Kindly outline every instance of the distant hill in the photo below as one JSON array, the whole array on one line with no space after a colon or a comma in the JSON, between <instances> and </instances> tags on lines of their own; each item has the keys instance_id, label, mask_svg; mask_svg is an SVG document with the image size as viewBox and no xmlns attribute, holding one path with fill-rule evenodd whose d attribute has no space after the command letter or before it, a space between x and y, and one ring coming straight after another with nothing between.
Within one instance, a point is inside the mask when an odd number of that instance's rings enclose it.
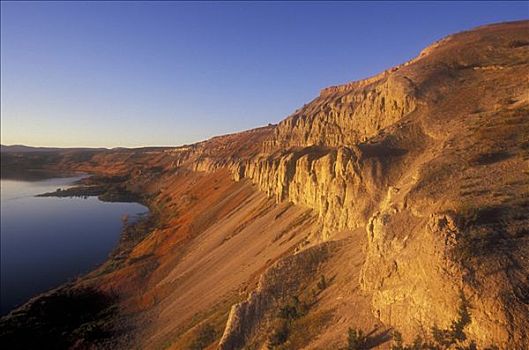
<instances>
[{"instance_id":1,"label":"distant hill","mask_svg":"<svg viewBox=\"0 0 529 350\"><path fill-rule=\"evenodd\" d=\"M107 148L68 148L46 147L36 147L21 145L0 145L0 152L11 153L17 153L40 152L48 152L71 151L76 151L97 150L104 150Z\"/></svg>"}]
</instances>

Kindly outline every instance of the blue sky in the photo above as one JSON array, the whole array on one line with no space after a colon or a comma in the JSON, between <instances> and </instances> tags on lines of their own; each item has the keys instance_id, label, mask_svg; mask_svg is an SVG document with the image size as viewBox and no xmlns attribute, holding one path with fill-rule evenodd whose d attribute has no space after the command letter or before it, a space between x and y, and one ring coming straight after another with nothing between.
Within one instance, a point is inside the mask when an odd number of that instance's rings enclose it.
<instances>
[{"instance_id":1,"label":"blue sky","mask_svg":"<svg viewBox=\"0 0 529 350\"><path fill-rule=\"evenodd\" d=\"M213 136L278 122L302 105L317 96L321 88L367 77L414 57L426 46L449 34L484 24L529 18L528 2L271 2L1 2L1 144L19 143L42 146L107 146L177 145L198 141Z\"/></svg>"}]
</instances>

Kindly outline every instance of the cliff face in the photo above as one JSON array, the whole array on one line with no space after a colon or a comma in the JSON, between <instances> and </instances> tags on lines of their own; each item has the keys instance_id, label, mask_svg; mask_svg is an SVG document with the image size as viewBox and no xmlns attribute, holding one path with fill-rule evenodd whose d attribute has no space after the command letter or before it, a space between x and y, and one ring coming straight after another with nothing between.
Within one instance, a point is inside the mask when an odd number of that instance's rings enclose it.
<instances>
[{"instance_id":1,"label":"cliff face","mask_svg":"<svg viewBox=\"0 0 529 350\"><path fill-rule=\"evenodd\" d=\"M63 156L55 167L126 176L127 189L148 195L150 207L160 213L163 221L132 249L123 266L83 282L102 291L119 291L124 309L137 317L140 330L135 340L147 347L184 348L203 324L213 325L221 348L232 349L264 346L273 327L275 312L288 298L316 285L320 276L335 276L329 288L314 293L308 313L293 323L291 348L341 346L348 326L373 327L378 322L402 332L405 340L431 336L431 327L448 328L458 316L458 307L463 301L470 310L471 320L464 328L468 338L482 347L494 344L506 349L529 348L529 132L529 21L487 26L450 36L425 49L417 58L366 80L323 89L318 97L278 124L172 149L103 151L84 159ZM319 337L308 342L295 338L300 329Z\"/></svg>"},{"instance_id":2,"label":"cliff face","mask_svg":"<svg viewBox=\"0 0 529 350\"><path fill-rule=\"evenodd\" d=\"M320 96L280 123L276 129L273 138L265 145L269 150L316 145L322 145L334 147L354 145L373 137L381 130L397 122L416 109L417 105L415 83L398 71L384 73L367 80L329 88L322 90Z\"/></svg>"},{"instance_id":3,"label":"cliff face","mask_svg":"<svg viewBox=\"0 0 529 350\"><path fill-rule=\"evenodd\" d=\"M526 199L529 192L527 143L529 139L529 94L527 88L529 68L529 25L525 22L485 27L448 37L428 48L416 59L368 80L322 90L320 96L279 124L270 138L264 142L262 154L231 166L235 179L248 178L269 195L280 201L285 200L315 209L324 227L321 237L310 237L315 241L333 239L333 234L344 229L367 228L368 243L361 281L364 290L372 293L373 312L384 322L401 330L409 337L433 326L448 327L457 317L457 310L462 293L471 305L472 320L468 333L482 346L493 343L505 346L528 346L528 296L527 264L529 216Z\"/></svg>"}]
</instances>

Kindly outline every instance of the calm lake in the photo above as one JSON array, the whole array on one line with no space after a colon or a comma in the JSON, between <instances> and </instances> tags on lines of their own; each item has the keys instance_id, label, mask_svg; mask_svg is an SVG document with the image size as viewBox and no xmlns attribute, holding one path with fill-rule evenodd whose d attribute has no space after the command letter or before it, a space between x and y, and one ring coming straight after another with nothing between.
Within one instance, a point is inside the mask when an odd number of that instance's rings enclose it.
<instances>
[{"instance_id":1,"label":"calm lake","mask_svg":"<svg viewBox=\"0 0 529 350\"><path fill-rule=\"evenodd\" d=\"M122 216L127 215L132 219L147 212L147 208L137 203L110 203L99 201L96 197L78 198L37 197L35 195L66 187L81 177L73 178L58 178L29 182L25 181L1 179L1 285L0 313L4 314L39 293L59 285L81 274L89 271L104 261L118 242L122 226Z\"/></svg>"}]
</instances>

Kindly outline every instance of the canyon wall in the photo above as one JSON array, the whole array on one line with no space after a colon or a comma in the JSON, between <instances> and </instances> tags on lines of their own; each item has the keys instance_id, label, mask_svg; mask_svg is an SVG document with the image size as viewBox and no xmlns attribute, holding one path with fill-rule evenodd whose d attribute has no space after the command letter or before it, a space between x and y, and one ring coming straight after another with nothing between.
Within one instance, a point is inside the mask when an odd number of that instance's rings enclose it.
<instances>
[{"instance_id":1,"label":"canyon wall","mask_svg":"<svg viewBox=\"0 0 529 350\"><path fill-rule=\"evenodd\" d=\"M308 244L331 240L334 234L344 229L367 228L368 243L361 281L364 290L372 294L373 313L384 322L402 331L408 340L418 334L428 337L431 327L447 328L456 318L462 294L470 304L472 321L468 328L469 336L480 345L529 346L527 336L529 309L527 301L529 282L522 278L508 282L507 276L527 274L528 266L522 255L527 253L528 209L521 198L500 198L502 194L519 193L523 198L529 194L527 174L512 169L527 169L528 114L529 102L525 85L529 71L529 28L527 21L486 27L450 36L427 49L415 60L367 80L324 89L317 98L280 123L263 142L261 152L250 157L233 158L228 161L207 157L194 163L194 170L210 171L219 166L229 167L235 180L249 179L276 201L287 201L314 209L324 226L319 237L308 237ZM489 235L476 238L470 224L481 211L501 206L501 213L487 222ZM521 245L517 252L497 253L497 245ZM468 182L478 180L485 191L463 191ZM486 246L487 251L473 250L475 242ZM515 222L505 223L513 212L519 213ZM505 225L517 228L504 235ZM473 221L474 228L481 224Z\"/></svg>"}]
</instances>

